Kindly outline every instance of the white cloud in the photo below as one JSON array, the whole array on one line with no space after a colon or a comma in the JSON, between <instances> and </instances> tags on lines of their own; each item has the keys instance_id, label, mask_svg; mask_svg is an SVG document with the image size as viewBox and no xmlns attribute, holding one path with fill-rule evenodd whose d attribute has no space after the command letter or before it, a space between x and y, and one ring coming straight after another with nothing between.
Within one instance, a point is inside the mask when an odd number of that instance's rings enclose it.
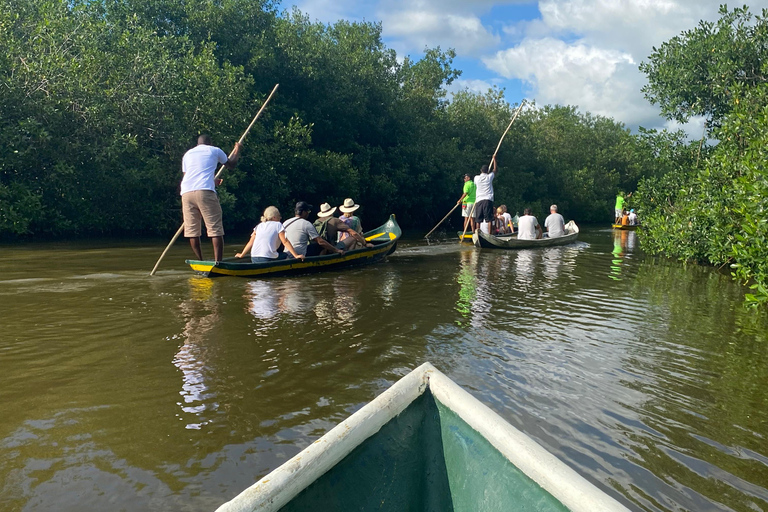
<instances>
[{"instance_id":1,"label":"white cloud","mask_svg":"<svg viewBox=\"0 0 768 512\"><path fill-rule=\"evenodd\" d=\"M694 27L703 19L713 21L719 18L718 9L722 0L539 0L541 18L533 21L509 23L502 31L511 46L481 59L487 67L509 79L521 79L529 88L528 93L542 103L576 104L582 110L612 117L632 127L640 125L658 128L665 127L665 120L660 117L658 107L650 105L641 92L647 78L637 69L638 65L666 40ZM696 121L681 127L694 138L698 138ZM757 14L764 5L752 5L752 12Z\"/></svg>"},{"instance_id":2,"label":"white cloud","mask_svg":"<svg viewBox=\"0 0 768 512\"><path fill-rule=\"evenodd\" d=\"M476 55L480 52L496 46L500 41L500 37L484 26L477 16L433 10L398 10L398 11L382 13L384 35L395 40L393 44L396 50L400 50L405 52L420 51L427 47L440 46L445 49L454 47L459 55Z\"/></svg>"},{"instance_id":3,"label":"white cloud","mask_svg":"<svg viewBox=\"0 0 768 512\"><path fill-rule=\"evenodd\" d=\"M493 88L493 83L484 80L474 79L456 79L446 88L447 92L451 94L467 89L476 93L485 94L489 89Z\"/></svg>"},{"instance_id":4,"label":"white cloud","mask_svg":"<svg viewBox=\"0 0 768 512\"><path fill-rule=\"evenodd\" d=\"M637 68L637 64L630 54L616 50L599 48L579 42L569 43L550 37L538 39L525 39L517 46L498 52L493 56L483 59L487 67L508 79L521 79L530 89L539 104L553 103L574 105L585 111L615 118L621 122L629 118L635 120L657 117L656 111L643 101L639 90L643 79Z\"/></svg>"}]
</instances>

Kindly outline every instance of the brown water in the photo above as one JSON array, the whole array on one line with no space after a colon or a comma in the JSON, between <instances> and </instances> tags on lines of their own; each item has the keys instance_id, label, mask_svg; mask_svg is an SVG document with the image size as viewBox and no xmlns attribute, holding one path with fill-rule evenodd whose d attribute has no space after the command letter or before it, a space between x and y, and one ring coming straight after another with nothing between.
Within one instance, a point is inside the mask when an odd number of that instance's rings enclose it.
<instances>
[{"instance_id":1,"label":"brown water","mask_svg":"<svg viewBox=\"0 0 768 512\"><path fill-rule=\"evenodd\" d=\"M155 278L147 275L166 242L6 246L0 249L3 272L0 283L0 510L210 511L289 458L416 366L427 360L594 483L636 510L768 510L768 318L742 309L742 289L714 270L645 258L637 249L636 234L586 229L577 245L536 251L503 252L481 251L451 242L431 246L407 241L383 264L342 272L290 278L211 280L193 277L182 262L190 250L179 242Z\"/></svg>"}]
</instances>

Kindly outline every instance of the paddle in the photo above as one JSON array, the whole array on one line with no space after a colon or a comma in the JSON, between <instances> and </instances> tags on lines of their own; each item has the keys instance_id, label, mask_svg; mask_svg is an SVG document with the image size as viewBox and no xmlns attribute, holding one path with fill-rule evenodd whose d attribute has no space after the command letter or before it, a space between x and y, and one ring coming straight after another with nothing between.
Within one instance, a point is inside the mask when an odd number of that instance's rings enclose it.
<instances>
[{"instance_id":1,"label":"paddle","mask_svg":"<svg viewBox=\"0 0 768 512\"><path fill-rule=\"evenodd\" d=\"M459 205L459 203L457 203L446 215L431 231L426 234L424 238L428 238L430 234L436 230L438 226L442 224Z\"/></svg>"},{"instance_id":2,"label":"paddle","mask_svg":"<svg viewBox=\"0 0 768 512\"><path fill-rule=\"evenodd\" d=\"M276 84L271 92L245 131L239 140L239 143L242 144L250 130L262 113L276 91L279 85L280 84ZM154 275L161 262L171 247L181 234L185 226L182 224L163 252L150 273L150 276ZM213 179L218 179L218 178L225 168L223 164ZM234 152L234 148L229 156L230 158Z\"/></svg>"},{"instance_id":3,"label":"paddle","mask_svg":"<svg viewBox=\"0 0 768 512\"><path fill-rule=\"evenodd\" d=\"M489 167L492 165L499 150L504 139L521 110L526 102L526 100L523 100L511 120L508 126L504 132L491 159L491 162L489 163ZM464 235L466 234L466 225L458 243L462 243L464 239ZM476 203L474 202L469 216L470 220L473 216Z\"/></svg>"}]
</instances>

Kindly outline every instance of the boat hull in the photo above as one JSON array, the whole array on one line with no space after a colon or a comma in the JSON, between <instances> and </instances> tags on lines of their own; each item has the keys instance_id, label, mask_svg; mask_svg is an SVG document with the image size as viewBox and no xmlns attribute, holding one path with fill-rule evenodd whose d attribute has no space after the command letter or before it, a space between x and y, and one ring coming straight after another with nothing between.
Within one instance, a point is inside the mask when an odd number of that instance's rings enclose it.
<instances>
[{"instance_id":1,"label":"boat hull","mask_svg":"<svg viewBox=\"0 0 768 512\"><path fill-rule=\"evenodd\" d=\"M578 240L579 230L574 222L570 221L566 226L566 235L561 237L552 238L546 237L541 239L531 240L521 240L514 236L495 236L478 231L473 236L473 241L476 247L491 249L522 249L541 248L565 245L573 243Z\"/></svg>"},{"instance_id":2,"label":"boat hull","mask_svg":"<svg viewBox=\"0 0 768 512\"><path fill-rule=\"evenodd\" d=\"M510 510L596 512L625 512L626 508L590 483L523 433L516 429L429 364L425 363L283 465L219 508L219 512L270 511L293 512L322 509L327 511L476 510L503 512Z\"/></svg>"},{"instance_id":3,"label":"boat hull","mask_svg":"<svg viewBox=\"0 0 768 512\"><path fill-rule=\"evenodd\" d=\"M234 276L243 277L281 276L326 271L375 263L380 261L396 250L397 242L402 234L393 214L388 221L380 227L365 234L366 239L375 246L371 248L365 248L349 251L342 255L337 254L309 257L302 261L295 259L279 260L262 263L253 263L246 258L227 258L220 262L192 260L185 261L195 272L206 277Z\"/></svg>"},{"instance_id":4,"label":"boat hull","mask_svg":"<svg viewBox=\"0 0 768 512\"><path fill-rule=\"evenodd\" d=\"M628 225L616 224L612 224L612 228L618 230L628 230L633 231L638 229L642 227L639 225Z\"/></svg>"}]
</instances>

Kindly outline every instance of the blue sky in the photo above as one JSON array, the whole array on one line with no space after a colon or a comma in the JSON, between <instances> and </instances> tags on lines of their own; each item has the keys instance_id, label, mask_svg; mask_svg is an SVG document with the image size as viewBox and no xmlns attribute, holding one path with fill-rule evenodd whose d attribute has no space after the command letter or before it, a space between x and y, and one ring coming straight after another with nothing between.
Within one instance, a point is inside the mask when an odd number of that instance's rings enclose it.
<instances>
[{"instance_id":1,"label":"blue sky","mask_svg":"<svg viewBox=\"0 0 768 512\"><path fill-rule=\"evenodd\" d=\"M638 65L650 55L652 48L685 30L694 28L701 19L716 21L721 0L360 0L284 0L283 8L295 4L312 19L330 23L339 19L381 21L385 42L401 56L421 57L424 47L454 48L458 54L453 64L464 73L449 90L464 88L482 91L493 85L504 88L507 101L518 102L524 98L535 99L538 104L559 104L576 105L581 110L611 117L633 129L642 126L649 128L675 128L679 126L660 117L658 109L645 100L640 90L645 83L645 77L638 71ZM684 129L696 140L702 135L702 120L694 119ZM750 4L753 14L768 7L768 0Z\"/></svg>"}]
</instances>

